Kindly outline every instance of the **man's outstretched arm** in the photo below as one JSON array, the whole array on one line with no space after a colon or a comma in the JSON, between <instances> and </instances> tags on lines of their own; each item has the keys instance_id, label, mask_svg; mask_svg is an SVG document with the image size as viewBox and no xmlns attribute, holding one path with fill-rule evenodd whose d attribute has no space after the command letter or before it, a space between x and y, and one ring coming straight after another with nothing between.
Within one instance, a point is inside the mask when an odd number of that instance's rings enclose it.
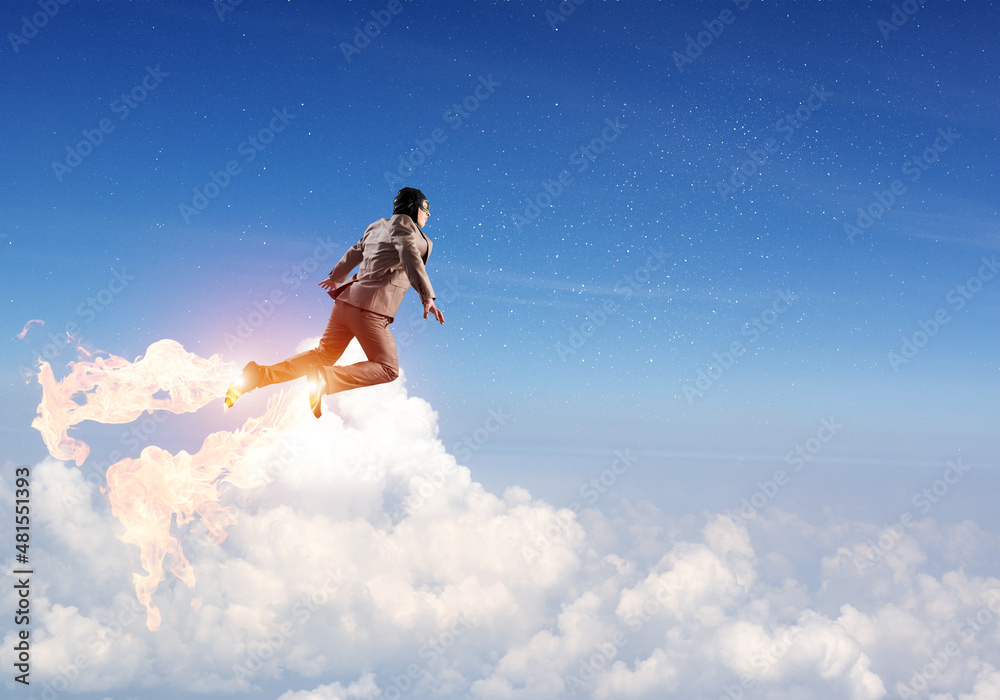
<instances>
[{"instance_id":1,"label":"man's outstretched arm","mask_svg":"<svg viewBox=\"0 0 1000 700\"><path fill-rule=\"evenodd\" d=\"M433 301L436 297L431 283L426 271L422 257L417 245L417 238L420 234L414 225L408 226L398 222L392 227L391 240L399 256L400 263L406 274L411 286L416 290L425 306L428 301Z\"/></svg>"}]
</instances>

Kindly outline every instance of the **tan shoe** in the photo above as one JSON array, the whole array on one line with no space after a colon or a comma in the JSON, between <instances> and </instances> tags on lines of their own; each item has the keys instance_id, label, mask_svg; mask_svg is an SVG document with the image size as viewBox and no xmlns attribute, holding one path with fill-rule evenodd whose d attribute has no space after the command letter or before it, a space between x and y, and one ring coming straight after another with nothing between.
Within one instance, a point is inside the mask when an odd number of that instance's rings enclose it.
<instances>
[{"instance_id":1,"label":"tan shoe","mask_svg":"<svg viewBox=\"0 0 1000 700\"><path fill-rule=\"evenodd\" d=\"M240 376L230 384L227 390L225 398L225 403L226 407L232 407L237 399L243 394L258 388L263 377L263 369L255 361L250 361L244 368Z\"/></svg>"},{"instance_id":2,"label":"tan shoe","mask_svg":"<svg viewBox=\"0 0 1000 700\"><path fill-rule=\"evenodd\" d=\"M309 384L309 397L310 407L314 415L317 419L321 417L322 411L322 397L326 392L325 374L319 369L314 369L307 372L307 377Z\"/></svg>"}]
</instances>

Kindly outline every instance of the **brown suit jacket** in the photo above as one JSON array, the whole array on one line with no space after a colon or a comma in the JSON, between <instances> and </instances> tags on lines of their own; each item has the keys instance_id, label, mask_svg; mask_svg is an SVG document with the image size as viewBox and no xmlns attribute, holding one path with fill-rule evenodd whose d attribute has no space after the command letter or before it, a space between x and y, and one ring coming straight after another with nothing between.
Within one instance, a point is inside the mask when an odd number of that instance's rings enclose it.
<instances>
[{"instance_id":1,"label":"brown suit jacket","mask_svg":"<svg viewBox=\"0 0 1000 700\"><path fill-rule=\"evenodd\" d=\"M371 224L357 244L351 247L330 273L329 278L337 284L344 282L352 269L360 264L358 272L348 281L329 293L335 300L393 318L409 286L416 289L422 301L436 299L425 266L432 248L432 242L407 214L399 214L389 219L383 218Z\"/></svg>"}]
</instances>

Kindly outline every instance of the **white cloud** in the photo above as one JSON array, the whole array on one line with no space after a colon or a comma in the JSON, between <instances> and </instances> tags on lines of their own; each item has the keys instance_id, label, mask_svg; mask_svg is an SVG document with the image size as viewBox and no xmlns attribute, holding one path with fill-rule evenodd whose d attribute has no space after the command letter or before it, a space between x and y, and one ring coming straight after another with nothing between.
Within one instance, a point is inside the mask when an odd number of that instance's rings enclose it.
<instances>
[{"instance_id":1,"label":"white cloud","mask_svg":"<svg viewBox=\"0 0 1000 700\"><path fill-rule=\"evenodd\" d=\"M171 528L191 563L193 588L169 573L152 596L164 619L159 632L148 631L130 579L140 568L138 549L117 539L123 530L103 496L69 463L46 459L32 469L36 541L32 628L34 681L56 690L105 692L121 699L164 687L178 693L258 697L263 687L314 687L282 694L279 699L404 697L483 698L589 697L599 698L724 697L755 693L770 700L875 700L893 694L920 672L937 700L978 700L995 697L1000 661L1000 579L970 577L959 567L928 574L925 564L952 543L970 557L994 536L969 523L945 527L922 519L887 546L883 557L858 568L851 554L879 535L882 525L809 517L772 509L744 525L722 515L673 519L646 503L617 505L613 518L596 509L558 509L513 484L500 497L486 491L437 439L437 414L398 382L327 398L323 420L312 418L301 386L291 386L291 402L271 404L278 421L269 433L247 431L231 479L245 488L223 487L215 513L234 515L222 544L208 538L200 518ZM0 662L10 669L14 630L5 631ZM5 585L0 604L12 611L16 595ZM1 497L11 504L10 483L3 482Z\"/></svg>"},{"instance_id":2,"label":"white cloud","mask_svg":"<svg viewBox=\"0 0 1000 700\"><path fill-rule=\"evenodd\" d=\"M276 700L372 700L379 697L381 693L375 683L374 674L367 673L356 681L345 688L339 682L320 686L310 691L289 691L279 696Z\"/></svg>"}]
</instances>

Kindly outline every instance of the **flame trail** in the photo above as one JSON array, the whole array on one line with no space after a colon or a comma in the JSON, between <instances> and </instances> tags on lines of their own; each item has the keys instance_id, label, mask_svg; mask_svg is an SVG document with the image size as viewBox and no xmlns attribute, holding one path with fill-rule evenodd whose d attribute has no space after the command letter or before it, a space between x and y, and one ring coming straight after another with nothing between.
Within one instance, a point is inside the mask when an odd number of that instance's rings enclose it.
<instances>
[{"instance_id":1,"label":"flame trail","mask_svg":"<svg viewBox=\"0 0 1000 700\"><path fill-rule=\"evenodd\" d=\"M193 412L222 395L231 379L238 373L236 365L223 362L218 354L207 360L184 350L176 341L166 339L150 344L145 356L132 363L114 355L89 362L73 363L71 373L57 382L48 362L41 361L38 380L43 390L43 398L32 426L40 432L51 455L60 460L74 460L77 466L81 465L89 453L89 445L68 436L68 427L86 420L115 424L132 422L145 411L166 410L176 413ZM160 391L168 392L170 398L153 398ZM74 398L81 394L86 401L81 405Z\"/></svg>"},{"instance_id":2,"label":"flame trail","mask_svg":"<svg viewBox=\"0 0 1000 700\"><path fill-rule=\"evenodd\" d=\"M254 475L239 468L249 449L268 449L281 438L275 427L288 410L290 394L283 392L270 400L264 417L247 420L242 428L232 432L218 432L208 436L199 451L192 456L183 450L175 456L155 445L144 449L138 459L123 459L110 467L107 474L109 497L113 514L126 526L121 540L140 547L140 559L146 574L132 574L138 600L147 608L147 628L156 631L160 625L160 612L151 602L152 595L164 577L164 562L167 558L166 568L190 587L195 586L195 576L178 540L171 533L171 520L175 515L178 527L198 517L216 542L225 540L227 526L236 523L236 509L221 505L219 487L224 481L243 488L253 486Z\"/></svg>"},{"instance_id":3,"label":"flame trail","mask_svg":"<svg viewBox=\"0 0 1000 700\"><path fill-rule=\"evenodd\" d=\"M150 599L164 577L164 566L190 587L195 585L194 572L170 526L175 516L178 527L198 518L216 543L226 539L225 528L237 521L235 508L221 505L219 488L225 481L243 489L254 485L255 474L247 456L250 449L266 451L277 443L280 434L276 429L288 412L290 395L283 392L271 399L263 417L248 419L239 430L210 434L194 456L182 450L176 456L156 446L146 447L137 459L125 458L107 469L107 493L113 514L126 526L122 541L139 546L143 574L134 573L133 581L138 599L147 608L147 628L159 630L161 615ZM129 423L145 411L166 410L175 413L192 412L222 396L237 370L235 365L223 362L217 354L208 360L187 352L178 342L166 339L152 344L143 357L131 363L117 356L73 363L69 375L57 382L48 363L41 361L39 379L44 394L32 426L39 430L53 457L82 464L89 453L89 445L68 435L69 427L86 420L108 423ZM163 391L168 397L154 398ZM83 404L75 400L82 394Z\"/></svg>"}]
</instances>

